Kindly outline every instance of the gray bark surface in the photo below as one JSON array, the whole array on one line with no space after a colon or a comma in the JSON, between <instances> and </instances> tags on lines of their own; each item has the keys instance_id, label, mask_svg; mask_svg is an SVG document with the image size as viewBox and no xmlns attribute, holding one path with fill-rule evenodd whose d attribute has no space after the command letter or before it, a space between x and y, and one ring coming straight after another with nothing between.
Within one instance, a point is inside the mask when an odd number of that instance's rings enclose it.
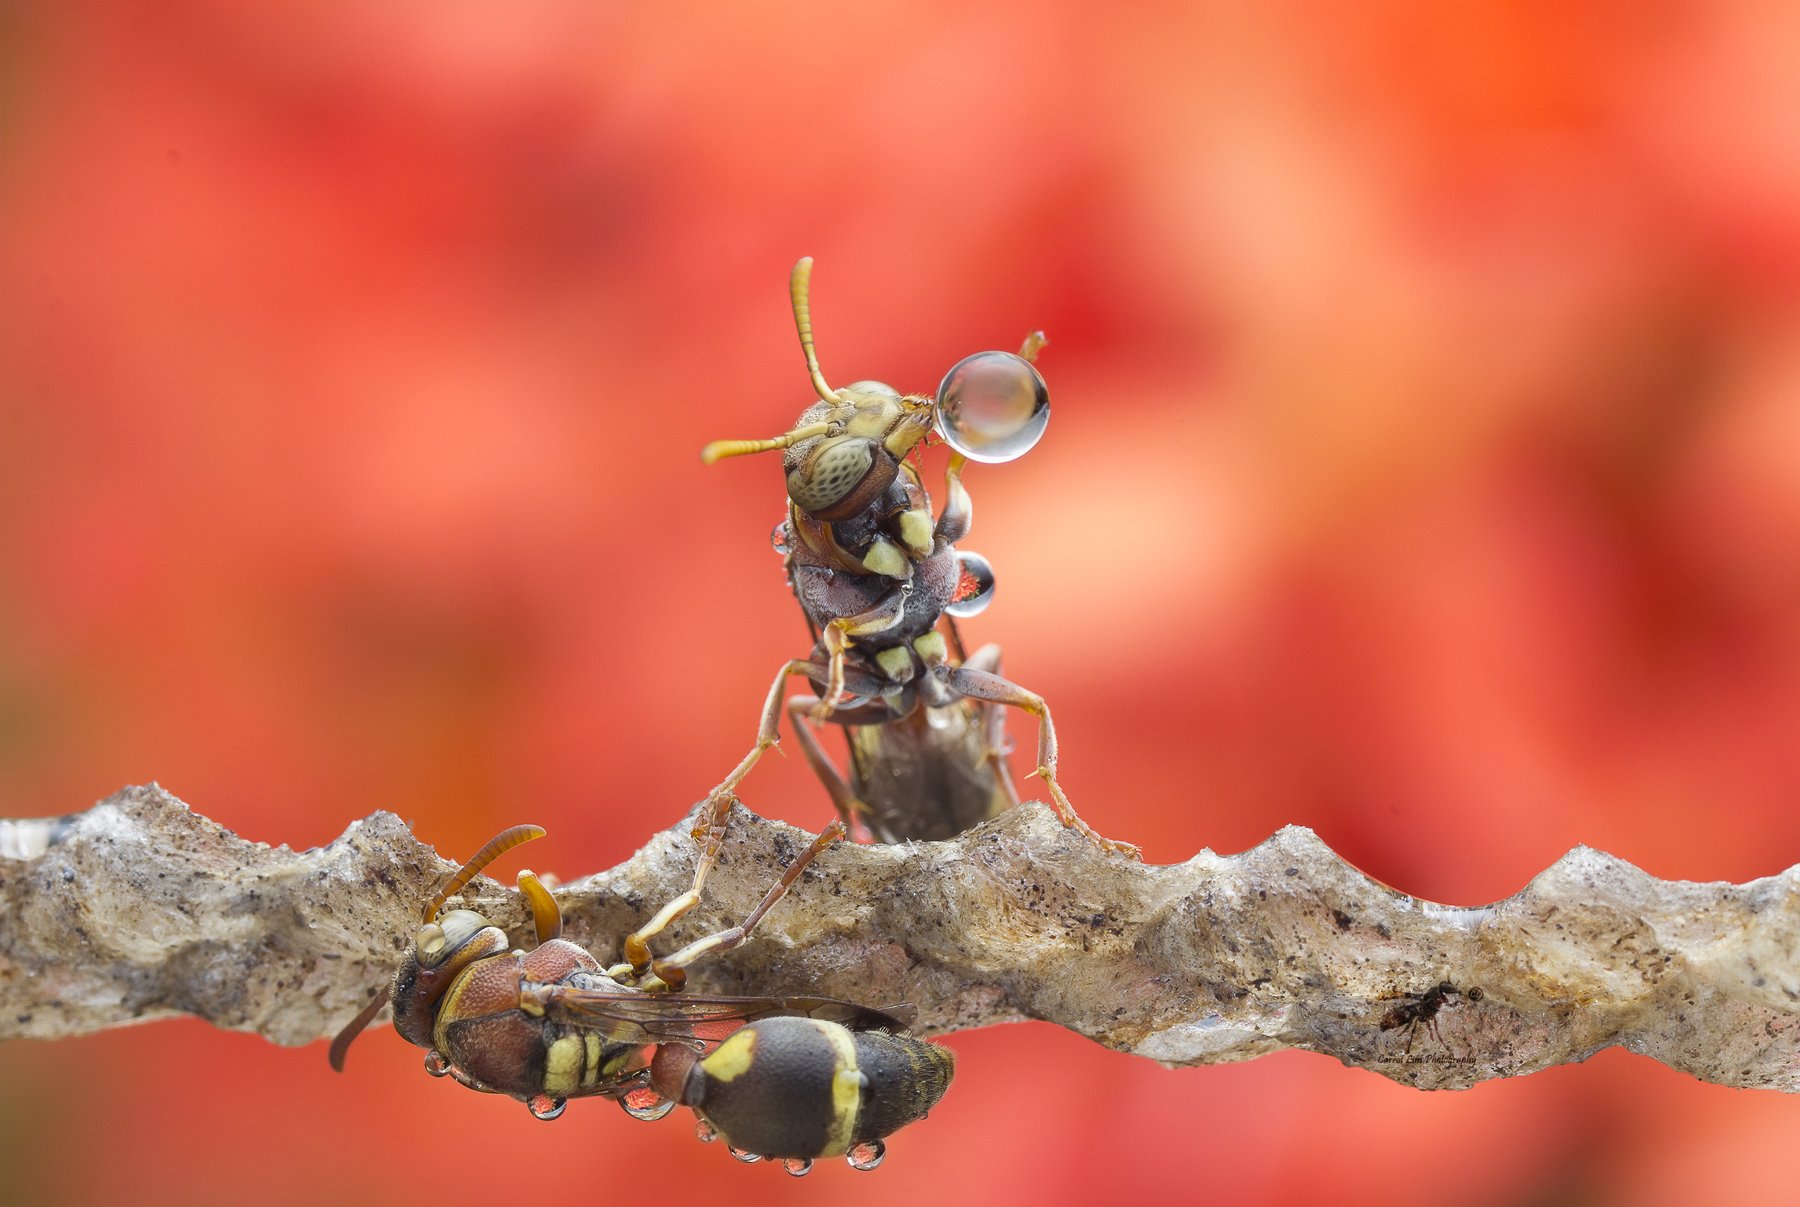
<instances>
[{"instance_id":1,"label":"gray bark surface","mask_svg":"<svg viewBox=\"0 0 1800 1207\"><path fill-rule=\"evenodd\" d=\"M742 948L695 966L692 991L743 995L818 994L911 1011L925 1036L1024 1018L1046 1019L1112 1048L1176 1066L1238 1061L1288 1047L1317 1051L1419 1088L1455 1088L1580 1060L1616 1044L1717 1084L1800 1091L1800 867L1743 885L1662 881L1604 853L1577 847L1507 900L1474 909L1431 904L1373 881L1340 859L1309 830L1289 826L1249 852L1153 867L1099 852L1030 803L952 841L898 846L838 845L824 852ZM91 809L62 818L0 821L0 1037L50 1039L184 1013L288 1045L330 1037L371 998L413 936L422 905L455 868L386 812L355 822L331 845L301 852L244 841L153 785L126 789ZM570 937L609 961L623 936L688 884L697 849L683 822L655 836L625 864L556 888ZM664 951L740 920L811 836L739 809L705 902L656 943ZM483 877L459 897L529 944L530 920L516 892ZM1421 996L1442 982L1457 988L1429 1021L1408 1022ZM508 869L554 853L544 842L509 857Z\"/></svg>"}]
</instances>

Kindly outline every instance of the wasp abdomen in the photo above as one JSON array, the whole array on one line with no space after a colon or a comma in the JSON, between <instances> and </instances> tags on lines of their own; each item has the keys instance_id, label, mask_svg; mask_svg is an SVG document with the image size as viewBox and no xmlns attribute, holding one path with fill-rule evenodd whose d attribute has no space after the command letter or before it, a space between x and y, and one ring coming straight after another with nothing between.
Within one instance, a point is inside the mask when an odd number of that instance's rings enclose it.
<instances>
[{"instance_id":1,"label":"wasp abdomen","mask_svg":"<svg viewBox=\"0 0 1800 1207\"><path fill-rule=\"evenodd\" d=\"M907 1036L897 1036L884 1032L857 1032L855 1036L859 1071L867 1078L860 1112L854 1128L853 1144L884 1137L924 1117L945 1093L954 1074L954 1053L942 1046Z\"/></svg>"},{"instance_id":2,"label":"wasp abdomen","mask_svg":"<svg viewBox=\"0 0 1800 1207\"><path fill-rule=\"evenodd\" d=\"M681 1100L701 1113L734 1148L763 1156L807 1158L840 1155L862 1141L881 1138L924 1116L946 1090L954 1071L954 1055L944 1048L921 1040L874 1031L853 1031L837 1023L798 1017L777 1017L756 1021L739 1030L689 1071Z\"/></svg>"}]
</instances>

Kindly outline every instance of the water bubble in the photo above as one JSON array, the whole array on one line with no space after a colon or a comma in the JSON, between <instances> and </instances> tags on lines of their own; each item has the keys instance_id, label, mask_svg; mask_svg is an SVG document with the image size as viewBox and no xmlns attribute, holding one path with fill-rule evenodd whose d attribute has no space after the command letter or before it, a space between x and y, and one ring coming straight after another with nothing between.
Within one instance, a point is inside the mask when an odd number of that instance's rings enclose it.
<instances>
[{"instance_id":1,"label":"water bubble","mask_svg":"<svg viewBox=\"0 0 1800 1207\"><path fill-rule=\"evenodd\" d=\"M936 404L938 427L948 444L973 461L992 463L1011 461L1029 451L1040 439L1048 423L1049 403L1046 385L1032 364L1010 352L988 351L964 358L947 373L939 387Z\"/></svg>"},{"instance_id":2,"label":"water bubble","mask_svg":"<svg viewBox=\"0 0 1800 1207\"><path fill-rule=\"evenodd\" d=\"M717 1140L718 1134L716 1128L703 1118L697 1118L694 1131L698 1140L703 1143L711 1143Z\"/></svg>"},{"instance_id":3,"label":"water bubble","mask_svg":"<svg viewBox=\"0 0 1800 1207\"><path fill-rule=\"evenodd\" d=\"M984 611L992 601L996 583L994 572L986 559L977 553L958 550L959 580L951 601L944 609L950 615L961 618L972 617Z\"/></svg>"},{"instance_id":4,"label":"water bubble","mask_svg":"<svg viewBox=\"0 0 1800 1207\"><path fill-rule=\"evenodd\" d=\"M885 1145L880 1139L861 1142L851 1148L846 1155L846 1160L852 1168L863 1171L873 1170L882 1163L885 1157Z\"/></svg>"},{"instance_id":5,"label":"water bubble","mask_svg":"<svg viewBox=\"0 0 1800 1207\"><path fill-rule=\"evenodd\" d=\"M528 1098L526 1104L531 1114L538 1119L547 1121L556 1119L562 1114L566 1106L566 1100L541 1094Z\"/></svg>"},{"instance_id":6,"label":"water bubble","mask_svg":"<svg viewBox=\"0 0 1800 1207\"><path fill-rule=\"evenodd\" d=\"M618 1099L621 1108L634 1119L653 1121L663 1118L674 1109L676 1102L663 1097L655 1090L649 1087L638 1087L627 1092Z\"/></svg>"},{"instance_id":7,"label":"water bubble","mask_svg":"<svg viewBox=\"0 0 1800 1207\"><path fill-rule=\"evenodd\" d=\"M764 1158L759 1154L753 1153L728 1145L728 1151L733 1158L746 1164L759 1162Z\"/></svg>"},{"instance_id":8,"label":"water bubble","mask_svg":"<svg viewBox=\"0 0 1800 1207\"><path fill-rule=\"evenodd\" d=\"M797 1158L791 1157L783 1160L782 1165L785 1171L792 1176L799 1177L807 1175L813 1167L813 1160L809 1158Z\"/></svg>"},{"instance_id":9,"label":"water bubble","mask_svg":"<svg viewBox=\"0 0 1800 1207\"><path fill-rule=\"evenodd\" d=\"M771 546L776 553L784 557L788 554L790 550L788 520L784 518L775 526L770 535Z\"/></svg>"},{"instance_id":10,"label":"water bubble","mask_svg":"<svg viewBox=\"0 0 1800 1207\"><path fill-rule=\"evenodd\" d=\"M453 1070L450 1061L435 1049L427 1052L424 1058L424 1065L427 1073L434 1077L442 1077L447 1075Z\"/></svg>"}]
</instances>

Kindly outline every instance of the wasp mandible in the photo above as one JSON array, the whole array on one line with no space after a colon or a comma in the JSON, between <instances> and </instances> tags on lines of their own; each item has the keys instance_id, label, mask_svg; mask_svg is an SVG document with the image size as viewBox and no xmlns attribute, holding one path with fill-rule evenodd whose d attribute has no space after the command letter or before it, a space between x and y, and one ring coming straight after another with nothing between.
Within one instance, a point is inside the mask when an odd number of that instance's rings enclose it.
<instances>
[{"instance_id":1,"label":"wasp mandible","mask_svg":"<svg viewBox=\"0 0 1800 1207\"><path fill-rule=\"evenodd\" d=\"M842 823L834 823L792 862L743 923L697 940L639 973L628 962L606 968L592 953L561 936L562 916L549 890L528 870L516 881L532 915L537 941L530 951L513 949L505 932L472 910L441 908L499 855L546 832L535 825L514 827L493 838L424 906L422 926L388 986L336 1036L328 1052L331 1065L341 1072L349 1045L391 998L396 1031L427 1051L426 1069L476 1090L519 1098L540 1119L556 1119L570 1097L597 1096L615 1099L637 1119L660 1119L680 1103L695 1110L702 1139L722 1137L739 1160L782 1159L789 1173L804 1174L817 1157L844 1155L853 1167L872 1170L883 1159L885 1137L925 1115L947 1089L954 1072L953 1052L905 1034L902 1021L882 1011L821 997L713 997L677 992L696 959L741 945L819 852L843 835Z\"/></svg>"},{"instance_id":2,"label":"wasp mandible","mask_svg":"<svg viewBox=\"0 0 1800 1207\"><path fill-rule=\"evenodd\" d=\"M847 823L861 818L884 841L952 837L1018 800L1005 767L1004 705L1038 718L1037 768L1060 820L1103 848L1135 854L1135 847L1100 837L1078 816L1059 783L1056 729L1044 698L1002 676L997 645L966 656L954 620L981 612L993 595L994 575L986 559L954 547L970 530L973 506L961 476L968 460L996 463L1015 459L1036 444L1049 420L1049 391L1034 363L1045 337L1034 331L1018 353L986 351L963 358L945 374L935 396L901 393L885 383L864 380L833 390L818 367L809 306L810 257L796 263L789 285L794 320L816 398L787 433L768 439L713 442L702 451L703 461L782 450L789 506L774 538L816 643L810 656L785 663L765 700L755 746L710 795L706 825L722 822L735 789L778 736L787 679L809 678L821 695L796 697L785 704L804 753ZM944 506L936 521L912 455L931 434L951 445ZM850 780L838 772L803 719L844 725L852 752Z\"/></svg>"}]
</instances>

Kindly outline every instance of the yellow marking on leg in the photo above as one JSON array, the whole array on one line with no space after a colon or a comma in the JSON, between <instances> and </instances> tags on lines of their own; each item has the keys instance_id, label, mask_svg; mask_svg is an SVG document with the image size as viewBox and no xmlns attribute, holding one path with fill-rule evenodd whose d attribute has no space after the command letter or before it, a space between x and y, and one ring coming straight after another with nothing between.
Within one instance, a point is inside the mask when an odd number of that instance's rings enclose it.
<instances>
[{"instance_id":1,"label":"yellow marking on leg","mask_svg":"<svg viewBox=\"0 0 1800 1207\"><path fill-rule=\"evenodd\" d=\"M879 651L875 658L877 664L887 678L897 683L908 682L913 676L912 655L904 646L896 646Z\"/></svg>"},{"instance_id":2,"label":"yellow marking on leg","mask_svg":"<svg viewBox=\"0 0 1800 1207\"><path fill-rule=\"evenodd\" d=\"M723 1083L732 1081L749 1069L753 1060L757 1033L746 1028L736 1032L701 1062L703 1070L708 1078Z\"/></svg>"},{"instance_id":3,"label":"yellow marking on leg","mask_svg":"<svg viewBox=\"0 0 1800 1207\"><path fill-rule=\"evenodd\" d=\"M553 1042L546 1053L544 1079L545 1092L553 1097L567 1097L575 1091L583 1062L584 1046L581 1038L571 1035L560 1038Z\"/></svg>"},{"instance_id":4,"label":"yellow marking on leg","mask_svg":"<svg viewBox=\"0 0 1800 1207\"><path fill-rule=\"evenodd\" d=\"M863 558L863 565L869 572L896 578L904 578L910 576L911 564L897 546L884 538L876 538Z\"/></svg>"},{"instance_id":5,"label":"yellow marking on leg","mask_svg":"<svg viewBox=\"0 0 1800 1207\"><path fill-rule=\"evenodd\" d=\"M922 557L930 552L934 545L933 523L928 512L922 509L911 509L901 513L898 518L898 529L901 539L915 555Z\"/></svg>"},{"instance_id":6,"label":"yellow marking on leg","mask_svg":"<svg viewBox=\"0 0 1800 1207\"><path fill-rule=\"evenodd\" d=\"M946 640L942 634L935 629L913 640L913 647L927 667L944 663L948 657L948 649Z\"/></svg>"}]
</instances>

